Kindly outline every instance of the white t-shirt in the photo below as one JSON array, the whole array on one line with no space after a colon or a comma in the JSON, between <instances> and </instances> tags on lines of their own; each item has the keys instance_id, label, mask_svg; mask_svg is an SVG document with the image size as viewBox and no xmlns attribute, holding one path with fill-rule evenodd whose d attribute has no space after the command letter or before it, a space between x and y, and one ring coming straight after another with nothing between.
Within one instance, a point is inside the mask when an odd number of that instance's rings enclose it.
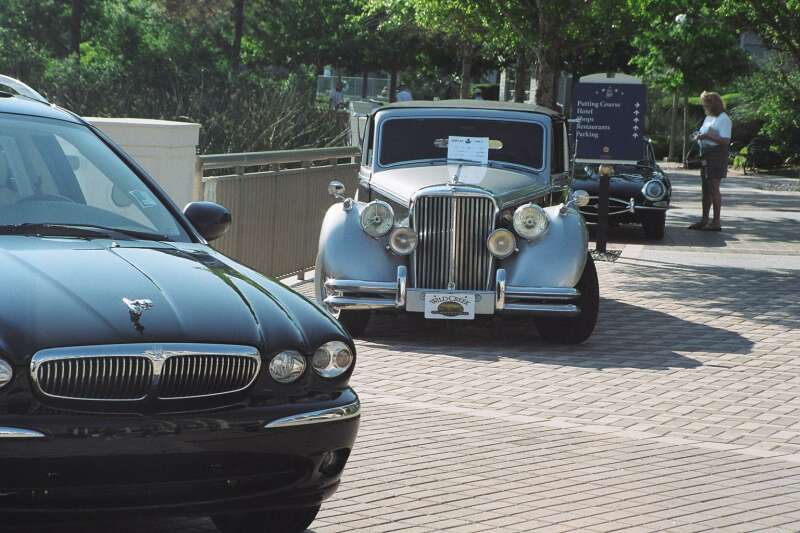
<instances>
[{"instance_id":1,"label":"white t-shirt","mask_svg":"<svg viewBox=\"0 0 800 533\"><path fill-rule=\"evenodd\" d=\"M706 116L702 125L699 130L700 134L706 133L711 129L715 130L719 137L731 139L732 121L724 111L717 116ZM700 141L704 149L705 148L712 148L718 146L716 142L710 139L704 139Z\"/></svg>"}]
</instances>

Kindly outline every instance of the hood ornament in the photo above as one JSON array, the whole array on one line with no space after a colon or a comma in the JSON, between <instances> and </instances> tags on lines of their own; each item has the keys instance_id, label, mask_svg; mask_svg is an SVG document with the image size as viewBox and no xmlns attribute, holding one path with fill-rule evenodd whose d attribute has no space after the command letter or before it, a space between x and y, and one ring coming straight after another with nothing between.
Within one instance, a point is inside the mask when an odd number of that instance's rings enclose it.
<instances>
[{"instance_id":1,"label":"hood ornament","mask_svg":"<svg viewBox=\"0 0 800 533\"><path fill-rule=\"evenodd\" d=\"M144 331L144 327L141 325L140 320L144 312L144 311L154 308L154 303L150 299L139 299L133 300L126 297L121 300L127 307L129 311L131 321L138 332L141 333Z\"/></svg>"}]
</instances>

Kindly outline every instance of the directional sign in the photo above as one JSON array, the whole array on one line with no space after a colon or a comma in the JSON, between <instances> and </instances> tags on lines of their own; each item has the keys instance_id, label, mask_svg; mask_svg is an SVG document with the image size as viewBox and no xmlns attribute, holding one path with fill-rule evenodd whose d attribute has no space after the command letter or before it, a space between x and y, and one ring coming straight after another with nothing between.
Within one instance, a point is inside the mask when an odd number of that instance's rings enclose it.
<instances>
[{"instance_id":1,"label":"directional sign","mask_svg":"<svg viewBox=\"0 0 800 533\"><path fill-rule=\"evenodd\" d=\"M621 164L639 161L643 158L644 119L646 108L646 87L636 79L629 76L609 77L594 75L582 78L575 88L573 105L574 117L579 119L576 129L576 163L616 163Z\"/></svg>"}]
</instances>

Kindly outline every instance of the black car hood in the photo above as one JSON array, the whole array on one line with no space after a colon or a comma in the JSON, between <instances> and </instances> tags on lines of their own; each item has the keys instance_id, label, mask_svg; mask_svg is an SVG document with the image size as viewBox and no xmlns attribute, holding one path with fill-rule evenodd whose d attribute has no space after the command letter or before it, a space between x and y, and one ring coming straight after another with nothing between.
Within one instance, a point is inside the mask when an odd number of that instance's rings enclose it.
<instances>
[{"instance_id":1,"label":"black car hood","mask_svg":"<svg viewBox=\"0 0 800 533\"><path fill-rule=\"evenodd\" d=\"M346 337L337 323L322 313L317 307L284 286L235 263L205 246L196 244L176 245L135 241L115 243L107 240L89 240L12 236L0 236L0 352L18 364L26 363L37 350L54 347L143 342L192 342L236 344L258 347L263 353L290 348L308 352L320 343L333 338ZM134 321L125 300L152 300L153 308L143 312L140 320Z\"/></svg>"},{"instance_id":2,"label":"black car hood","mask_svg":"<svg viewBox=\"0 0 800 533\"><path fill-rule=\"evenodd\" d=\"M643 198L641 190L646 180L641 176L628 175L622 176L615 175L610 178L609 185L609 191L611 196L620 197L627 199L631 197L638 198ZM572 189L575 190L579 189L586 190L591 196L597 196L599 189L599 179L594 177L577 177L573 180Z\"/></svg>"}]
</instances>

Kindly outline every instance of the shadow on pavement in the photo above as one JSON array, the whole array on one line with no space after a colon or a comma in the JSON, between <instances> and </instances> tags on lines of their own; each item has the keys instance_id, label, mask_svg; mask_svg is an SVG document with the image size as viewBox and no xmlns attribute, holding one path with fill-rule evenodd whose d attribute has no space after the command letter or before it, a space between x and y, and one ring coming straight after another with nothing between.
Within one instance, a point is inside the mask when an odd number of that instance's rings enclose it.
<instances>
[{"instance_id":1,"label":"shadow on pavement","mask_svg":"<svg viewBox=\"0 0 800 533\"><path fill-rule=\"evenodd\" d=\"M610 368L666 369L700 367L702 362L676 352L728 353L733 352L748 353L754 344L737 333L705 324L687 321L669 314L605 298L601 302L600 315L594 335L586 342L576 346L565 346L545 343L539 337L532 318L486 319L464 324L453 321L426 321L419 316L405 315L375 314L363 338L369 343L395 352L437 354L480 360L493 361L502 358L512 358L543 364L599 369Z\"/></svg>"}]
</instances>

